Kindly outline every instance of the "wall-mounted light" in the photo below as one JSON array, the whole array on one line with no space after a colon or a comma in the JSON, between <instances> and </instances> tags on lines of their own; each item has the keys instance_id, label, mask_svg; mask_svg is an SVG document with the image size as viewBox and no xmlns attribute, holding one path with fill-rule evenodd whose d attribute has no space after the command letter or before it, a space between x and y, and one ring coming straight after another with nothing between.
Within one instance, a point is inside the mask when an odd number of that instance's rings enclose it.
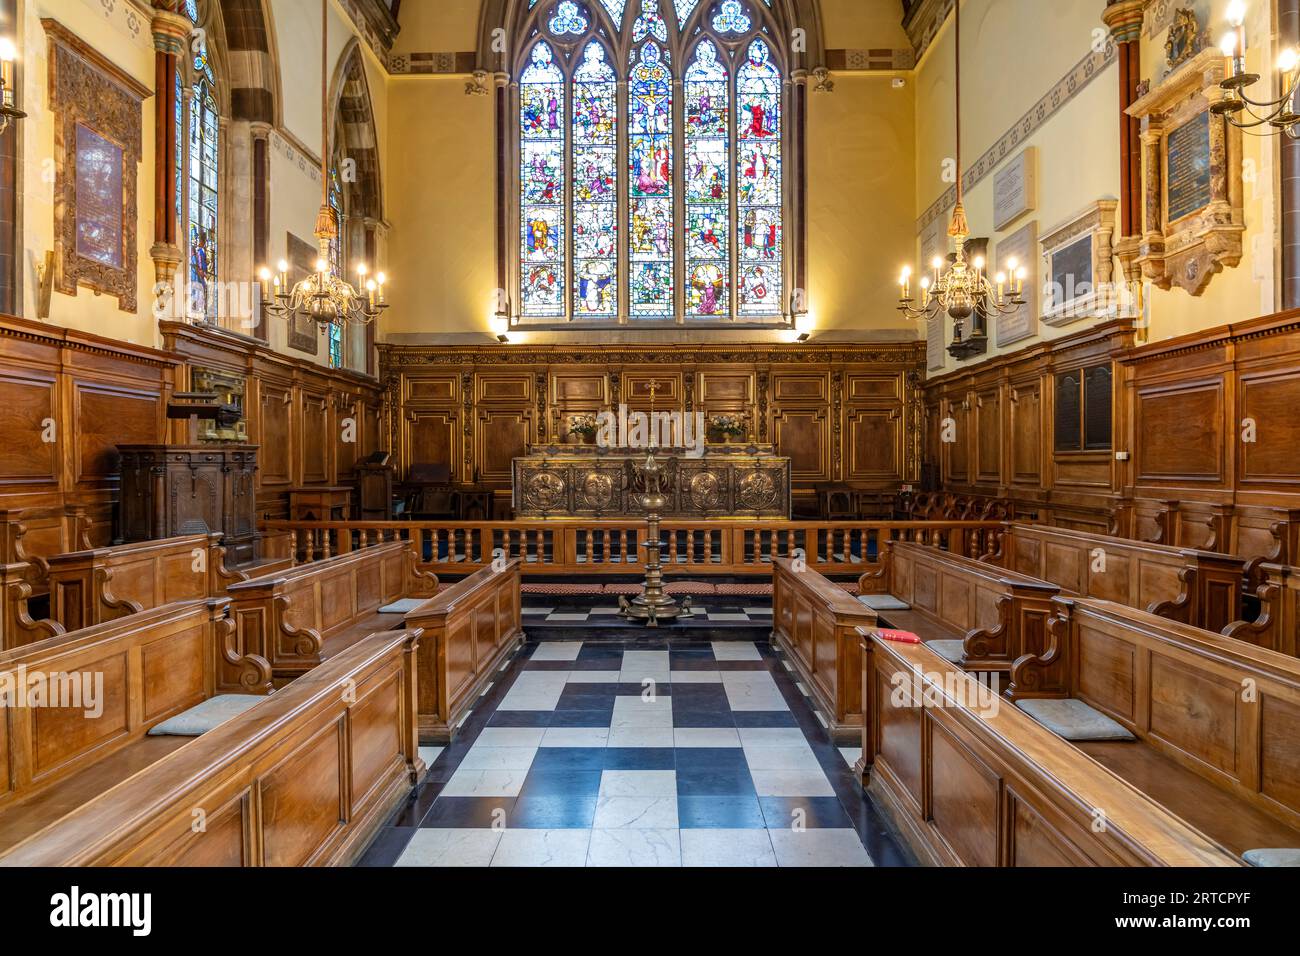
<instances>
[{"instance_id":1,"label":"wall-mounted light","mask_svg":"<svg viewBox=\"0 0 1300 956\"><path fill-rule=\"evenodd\" d=\"M0 38L0 134L7 130L13 120L25 118L27 114L16 107L15 74L15 63L17 52L14 42L7 38Z\"/></svg>"},{"instance_id":2,"label":"wall-mounted light","mask_svg":"<svg viewBox=\"0 0 1300 956\"><path fill-rule=\"evenodd\" d=\"M497 342L504 344L509 344L509 338L507 334L504 333L497 335Z\"/></svg>"},{"instance_id":3,"label":"wall-mounted light","mask_svg":"<svg viewBox=\"0 0 1300 956\"><path fill-rule=\"evenodd\" d=\"M797 335L796 341L801 343L809 341L811 337L811 333L806 331Z\"/></svg>"}]
</instances>

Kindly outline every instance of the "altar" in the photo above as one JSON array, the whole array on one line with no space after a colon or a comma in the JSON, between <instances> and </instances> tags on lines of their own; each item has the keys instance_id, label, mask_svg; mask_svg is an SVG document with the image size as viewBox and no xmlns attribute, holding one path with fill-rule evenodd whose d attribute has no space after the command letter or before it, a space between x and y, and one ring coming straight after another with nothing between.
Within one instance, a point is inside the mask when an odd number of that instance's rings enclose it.
<instances>
[{"instance_id":1,"label":"altar","mask_svg":"<svg viewBox=\"0 0 1300 956\"><path fill-rule=\"evenodd\" d=\"M664 518L741 517L765 517L789 520L791 512L790 459L776 455L771 445L723 445L709 445L702 456L681 448L657 448L653 452L663 468L662 489L667 501L661 513ZM513 460L513 504L517 518L593 517L640 518L644 515L634 496L643 488L637 467L647 459L648 449L619 449L585 445L556 445Z\"/></svg>"}]
</instances>

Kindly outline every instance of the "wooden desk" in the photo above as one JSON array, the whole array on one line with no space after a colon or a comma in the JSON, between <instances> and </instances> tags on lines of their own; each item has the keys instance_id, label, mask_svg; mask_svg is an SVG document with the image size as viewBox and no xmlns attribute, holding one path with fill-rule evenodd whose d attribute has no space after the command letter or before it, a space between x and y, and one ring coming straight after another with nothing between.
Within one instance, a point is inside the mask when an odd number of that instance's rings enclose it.
<instances>
[{"instance_id":1,"label":"wooden desk","mask_svg":"<svg viewBox=\"0 0 1300 956\"><path fill-rule=\"evenodd\" d=\"M346 521L352 519L352 488L348 486L328 486L290 489L289 494L290 521L328 521L339 520Z\"/></svg>"}]
</instances>

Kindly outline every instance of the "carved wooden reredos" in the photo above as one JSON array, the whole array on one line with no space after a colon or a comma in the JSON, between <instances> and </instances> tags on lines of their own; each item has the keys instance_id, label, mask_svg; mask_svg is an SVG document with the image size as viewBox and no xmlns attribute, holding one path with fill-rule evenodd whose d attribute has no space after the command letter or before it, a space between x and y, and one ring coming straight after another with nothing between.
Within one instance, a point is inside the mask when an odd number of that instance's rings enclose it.
<instances>
[{"instance_id":1,"label":"carved wooden reredos","mask_svg":"<svg viewBox=\"0 0 1300 956\"><path fill-rule=\"evenodd\" d=\"M148 89L128 76L56 20L41 20L49 40L49 75L50 105L55 114L55 235L57 270L55 289L74 297L80 284L98 293L116 296L123 311L137 311L137 175L142 156L142 102L151 95ZM81 255L78 246L78 218L84 207L78 205L77 144L80 127L121 150L120 186L121 218L117 261L106 261Z\"/></svg>"},{"instance_id":2,"label":"carved wooden reredos","mask_svg":"<svg viewBox=\"0 0 1300 956\"><path fill-rule=\"evenodd\" d=\"M774 444L780 454L790 456L796 497L819 482L843 481L890 490L919 476L920 436L920 390L924 358L924 343L885 343L869 345L716 346L496 347L379 346L389 414L389 442L401 477L412 463L449 462L455 479L467 481L475 477L502 490L510 488L511 460L534 448L567 441L570 416L627 406L634 410L650 410L650 381L658 382L654 409L664 411L744 414L751 425L745 440Z\"/></svg>"}]
</instances>

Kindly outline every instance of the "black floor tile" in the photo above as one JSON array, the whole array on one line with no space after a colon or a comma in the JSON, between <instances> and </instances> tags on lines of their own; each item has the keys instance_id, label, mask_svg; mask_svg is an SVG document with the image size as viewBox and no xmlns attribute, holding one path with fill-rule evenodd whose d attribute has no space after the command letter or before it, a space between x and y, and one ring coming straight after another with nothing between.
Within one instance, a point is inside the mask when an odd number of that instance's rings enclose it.
<instances>
[{"instance_id":1,"label":"black floor tile","mask_svg":"<svg viewBox=\"0 0 1300 956\"><path fill-rule=\"evenodd\" d=\"M733 715L736 727L745 728L762 728L795 727L801 726L793 713L788 711L736 711ZM815 722L816 718L810 718Z\"/></svg>"},{"instance_id":2,"label":"black floor tile","mask_svg":"<svg viewBox=\"0 0 1300 956\"><path fill-rule=\"evenodd\" d=\"M761 829L767 826L758 800L753 794L741 796L682 795L678 797L679 827L685 829Z\"/></svg>"},{"instance_id":3,"label":"black floor tile","mask_svg":"<svg viewBox=\"0 0 1300 956\"><path fill-rule=\"evenodd\" d=\"M579 796L594 796L598 795L602 771L598 770L558 770L543 772L530 770L521 789L520 797L542 795Z\"/></svg>"},{"instance_id":4,"label":"black floor tile","mask_svg":"<svg viewBox=\"0 0 1300 956\"><path fill-rule=\"evenodd\" d=\"M517 799L509 818L509 827L524 829L549 829L590 828L594 821L597 797L589 794L560 794L538 793L522 795Z\"/></svg>"},{"instance_id":5,"label":"black floor tile","mask_svg":"<svg viewBox=\"0 0 1300 956\"><path fill-rule=\"evenodd\" d=\"M759 801L768 829L794 828L821 829L840 829L852 827L852 822L837 797L760 797Z\"/></svg>"},{"instance_id":6,"label":"black floor tile","mask_svg":"<svg viewBox=\"0 0 1300 956\"><path fill-rule=\"evenodd\" d=\"M679 768L676 774L678 797L685 796L755 796L753 780L748 769L738 770L721 770L709 768L683 770Z\"/></svg>"},{"instance_id":7,"label":"black floor tile","mask_svg":"<svg viewBox=\"0 0 1300 956\"><path fill-rule=\"evenodd\" d=\"M489 828L501 825L503 820L507 820L515 802L513 797L444 797L437 798L421 823L421 828Z\"/></svg>"},{"instance_id":8,"label":"black floor tile","mask_svg":"<svg viewBox=\"0 0 1300 956\"><path fill-rule=\"evenodd\" d=\"M608 728L612 719L612 708L608 710L589 710L557 711L553 713L548 713L549 722L546 726L557 727L595 727ZM515 725L519 726L537 726L535 725Z\"/></svg>"},{"instance_id":9,"label":"black floor tile","mask_svg":"<svg viewBox=\"0 0 1300 956\"><path fill-rule=\"evenodd\" d=\"M625 748L610 747L599 751L604 754L603 768L607 770L673 770L676 765L674 748L659 748L647 747Z\"/></svg>"},{"instance_id":10,"label":"black floor tile","mask_svg":"<svg viewBox=\"0 0 1300 956\"><path fill-rule=\"evenodd\" d=\"M530 773L543 773L567 771L598 771L604 768L604 748L565 748L543 747L538 750L531 766Z\"/></svg>"},{"instance_id":11,"label":"black floor tile","mask_svg":"<svg viewBox=\"0 0 1300 956\"><path fill-rule=\"evenodd\" d=\"M735 727L734 715L731 711L723 712L678 710L675 707L673 715L674 728L708 728Z\"/></svg>"},{"instance_id":12,"label":"black floor tile","mask_svg":"<svg viewBox=\"0 0 1300 956\"><path fill-rule=\"evenodd\" d=\"M487 725L493 727L512 727L523 728L548 727L552 725L553 713L549 711L496 711L489 720Z\"/></svg>"},{"instance_id":13,"label":"black floor tile","mask_svg":"<svg viewBox=\"0 0 1300 956\"><path fill-rule=\"evenodd\" d=\"M404 850L416 831L415 827L399 826L388 826L380 832L355 865L362 867L392 867Z\"/></svg>"}]
</instances>

